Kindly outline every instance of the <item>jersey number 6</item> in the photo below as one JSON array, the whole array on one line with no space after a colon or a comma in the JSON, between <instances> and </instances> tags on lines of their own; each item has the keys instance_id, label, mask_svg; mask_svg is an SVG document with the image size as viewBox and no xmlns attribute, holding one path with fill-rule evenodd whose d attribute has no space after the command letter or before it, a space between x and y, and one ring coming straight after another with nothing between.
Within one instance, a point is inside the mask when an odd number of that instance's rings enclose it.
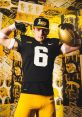
<instances>
[{"instance_id":1,"label":"jersey number 6","mask_svg":"<svg viewBox=\"0 0 82 117\"><path fill-rule=\"evenodd\" d=\"M48 49L46 47L40 46L36 46L34 49L34 64L37 66L39 66L43 67L47 66L48 62L48 57L47 52L48 54Z\"/></svg>"}]
</instances>

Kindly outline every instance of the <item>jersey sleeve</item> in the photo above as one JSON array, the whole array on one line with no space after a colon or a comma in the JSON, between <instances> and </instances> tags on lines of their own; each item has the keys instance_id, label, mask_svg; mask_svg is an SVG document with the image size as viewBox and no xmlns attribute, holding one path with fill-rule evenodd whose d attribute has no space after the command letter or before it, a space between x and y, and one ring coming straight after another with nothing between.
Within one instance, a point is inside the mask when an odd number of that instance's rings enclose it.
<instances>
[{"instance_id":1,"label":"jersey sleeve","mask_svg":"<svg viewBox=\"0 0 82 117\"><path fill-rule=\"evenodd\" d=\"M20 39L17 39L16 37L17 44L18 42L18 47L17 51L21 53L21 54L24 53L27 43L27 41L31 38L28 36L24 35L20 35Z\"/></svg>"}]
</instances>

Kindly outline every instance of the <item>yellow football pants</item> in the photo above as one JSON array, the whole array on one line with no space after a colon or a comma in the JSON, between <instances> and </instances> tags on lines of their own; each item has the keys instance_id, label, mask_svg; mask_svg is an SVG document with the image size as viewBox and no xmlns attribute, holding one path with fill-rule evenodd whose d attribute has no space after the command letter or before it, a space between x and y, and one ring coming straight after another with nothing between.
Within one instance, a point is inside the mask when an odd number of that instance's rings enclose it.
<instances>
[{"instance_id":1,"label":"yellow football pants","mask_svg":"<svg viewBox=\"0 0 82 117\"><path fill-rule=\"evenodd\" d=\"M37 111L37 117L56 117L55 112L55 107L54 100L53 96L44 96L40 95L30 94L21 93L18 104L16 110L14 114L14 117L36 117L34 116L36 111Z\"/></svg>"}]
</instances>

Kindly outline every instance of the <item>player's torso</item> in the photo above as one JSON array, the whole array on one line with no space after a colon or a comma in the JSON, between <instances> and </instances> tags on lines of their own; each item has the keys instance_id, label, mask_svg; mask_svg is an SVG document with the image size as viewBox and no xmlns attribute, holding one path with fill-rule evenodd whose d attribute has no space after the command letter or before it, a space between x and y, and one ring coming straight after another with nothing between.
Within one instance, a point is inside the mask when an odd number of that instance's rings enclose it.
<instances>
[{"instance_id":1,"label":"player's torso","mask_svg":"<svg viewBox=\"0 0 82 117\"><path fill-rule=\"evenodd\" d=\"M46 40L42 43L41 43L37 41L33 38L25 38L27 37L23 38L22 45L22 50L21 52L23 60L23 67L24 77L24 81L49 81L51 80L54 61L55 57L58 55L58 51L56 51L60 48L58 48L58 44L55 39L55 42L54 39L48 39Z\"/></svg>"}]
</instances>

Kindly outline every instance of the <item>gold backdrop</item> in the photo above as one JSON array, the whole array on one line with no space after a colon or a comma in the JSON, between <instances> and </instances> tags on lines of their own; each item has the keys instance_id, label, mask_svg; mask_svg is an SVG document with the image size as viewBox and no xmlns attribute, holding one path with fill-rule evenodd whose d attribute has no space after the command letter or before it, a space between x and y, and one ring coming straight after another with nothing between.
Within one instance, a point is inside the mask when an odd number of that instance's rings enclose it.
<instances>
[{"instance_id":1,"label":"gold backdrop","mask_svg":"<svg viewBox=\"0 0 82 117\"><path fill-rule=\"evenodd\" d=\"M53 76L53 80L54 96L56 108L56 117L82 117L82 110L79 104L80 99L79 95L81 86L81 78L80 55L79 50L77 51L69 54L63 55L59 55L54 62ZM58 38L58 25L62 22L69 22L73 24L81 36L82 26L81 16L73 14L68 14L62 15L66 10L63 8L58 8L60 9L54 8L48 4L47 6L43 5L44 2L39 1L40 4L33 4L31 1L30 3L22 1L17 2L12 0L0 0L0 27L1 29L8 26L14 22L15 20L17 21L24 22L27 27L26 35L33 36L32 28L33 20L38 16L44 16L49 19L50 23L50 32L48 36L54 38L52 37ZM22 62L20 54L17 51L13 50L8 50L7 48L0 46L0 117L13 117L13 114L15 110L20 94L21 90L22 72ZM22 32L17 31L15 35L17 35L19 39L20 37L20 33ZM14 32L11 33L10 38L14 36ZM68 13L70 12L68 11L67 11ZM81 15L81 10L80 13ZM76 97L75 95L76 93Z\"/></svg>"}]
</instances>

